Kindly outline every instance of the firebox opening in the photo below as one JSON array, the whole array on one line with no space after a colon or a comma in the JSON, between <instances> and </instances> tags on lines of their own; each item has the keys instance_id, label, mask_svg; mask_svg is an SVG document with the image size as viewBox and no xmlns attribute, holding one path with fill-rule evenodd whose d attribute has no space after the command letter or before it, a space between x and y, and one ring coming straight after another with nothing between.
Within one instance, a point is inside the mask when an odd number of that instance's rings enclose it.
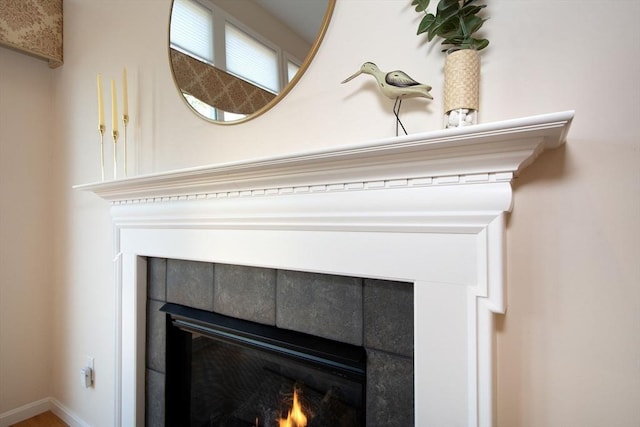
<instances>
[{"instance_id":1,"label":"firebox opening","mask_svg":"<svg viewBox=\"0 0 640 427\"><path fill-rule=\"evenodd\" d=\"M166 415L167 425L182 426L282 426L287 425L300 427L345 426L365 426L366 354L364 348L302 333L225 316L220 314L169 303L161 308L167 315L167 332Z\"/></svg>"}]
</instances>

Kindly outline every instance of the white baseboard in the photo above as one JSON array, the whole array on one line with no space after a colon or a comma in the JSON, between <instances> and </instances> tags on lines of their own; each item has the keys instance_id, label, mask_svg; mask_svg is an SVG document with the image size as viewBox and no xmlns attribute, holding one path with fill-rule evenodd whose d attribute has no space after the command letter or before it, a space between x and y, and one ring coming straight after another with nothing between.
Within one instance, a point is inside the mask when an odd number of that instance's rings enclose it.
<instances>
[{"instance_id":1,"label":"white baseboard","mask_svg":"<svg viewBox=\"0 0 640 427\"><path fill-rule=\"evenodd\" d=\"M51 406L50 399L46 398L22 406L0 414L0 427L6 427L50 410Z\"/></svg>"},{"instance_id":2,"label":"white baseboard","mask_svg":"<svg viewBox=\"0 0 640 427\"><path fill-rule=\"evenodd\" d=\"M45 398L34 402L30 403L1 414L0 415L0 427L8 427L14 424L35 416L47 411L51 411L71 427L91 427L87 423L66 407L55 398Z\"/></svg>"},{"instance_id":3,"label":"white baseboard","mask_svg":"<svg viewBox=\"0 0 640 427\"><path fill-rule=\"evenodd\" d=\"M91 426L84 421L76 414L56 399L54 398L50 398L51 406L50 410L71 427L89 427Z\"/></svg>"}]
</instances>

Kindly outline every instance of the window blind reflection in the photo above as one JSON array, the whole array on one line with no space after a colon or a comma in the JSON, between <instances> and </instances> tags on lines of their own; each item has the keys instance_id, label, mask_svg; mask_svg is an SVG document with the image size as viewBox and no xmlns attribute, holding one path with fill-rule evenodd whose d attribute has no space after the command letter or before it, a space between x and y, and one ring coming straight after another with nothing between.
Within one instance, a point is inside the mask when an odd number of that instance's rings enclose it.
<instances>
[{"instance_id":1,"label":"window blind reflection","mask_svg":"<svg viewBox=\"0 0 640 427\"><path fill-rule=\"evenodd\" d=\"M249 80L258 85L275 93L279 93L279 84L277 58L277 52L266 46L232 24L227 23L225 32L226 38L226 51L227 71Z\"/></svg>"},{"instance_id":2,"label":"window blind reflection","mask_svg":"<svg viewBox=\"0 0 640 427\"><path fill-rule=\"evenodd\" d=\"M211 10L203 6L196 2L188 0L175 0L172 15L170 33L171 44L183 51L213 64L213 22Z\"/></svg>"}]
</instances>

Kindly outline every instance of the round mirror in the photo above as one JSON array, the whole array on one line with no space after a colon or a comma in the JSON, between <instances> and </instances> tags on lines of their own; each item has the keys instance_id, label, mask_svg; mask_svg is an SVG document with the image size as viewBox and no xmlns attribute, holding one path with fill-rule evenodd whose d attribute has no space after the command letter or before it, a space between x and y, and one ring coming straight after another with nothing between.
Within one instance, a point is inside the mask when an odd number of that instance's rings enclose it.
<instances>
[{"instance_id":1,"label":"round mirror","mask_svg":"<svg viewBox=\"0 0 640 427\"><path fill-rule=\"evenodd\" d=\"M215 123L228 124L240 123L260 115L279 102L296 83L309 65L319 46L334 8L335 0L173 0L170 20L169 55L174 80L187 105L200 116Z\"/></svg>"}]
</instances>

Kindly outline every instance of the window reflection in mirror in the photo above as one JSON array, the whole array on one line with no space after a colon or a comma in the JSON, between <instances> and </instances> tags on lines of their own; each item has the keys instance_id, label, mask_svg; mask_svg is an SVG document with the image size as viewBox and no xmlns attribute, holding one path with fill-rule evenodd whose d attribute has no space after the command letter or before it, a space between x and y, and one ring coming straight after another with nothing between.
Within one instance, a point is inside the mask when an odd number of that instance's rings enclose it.
<instances>
[{"instance_id":1,"label":"window reflection in mirror","mask_svg":"<svg viewBox=\"0 0 640 427\"><path fill-rule=\"evenodd\" d=\"M304 71L319 44L319 40L326 27L335 0L173 0L170 30L170 61L177 86L192 109L209 120L224 122L243 121L266 110L289 90L291 83L295 84L297 75ZM279 13L290 14L294 9L298 20L305 20L301 25L307 34L292 30L294 23ZM311 15L316 15L312 21L308 20Z\"/></svg>"}]
</instances>

